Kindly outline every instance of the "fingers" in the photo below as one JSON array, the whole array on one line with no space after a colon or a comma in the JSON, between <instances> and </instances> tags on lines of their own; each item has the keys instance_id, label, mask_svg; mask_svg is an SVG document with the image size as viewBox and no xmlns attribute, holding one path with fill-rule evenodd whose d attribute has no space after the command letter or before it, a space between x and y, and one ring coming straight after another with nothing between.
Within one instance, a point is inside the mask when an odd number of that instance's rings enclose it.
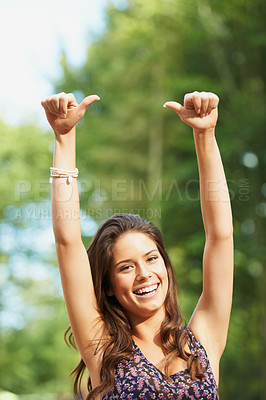
<instances>
[{"instance_id":1,"label":"fingers","mask_svg":"<svg viewBox=\"0 0 266 400\"><path fill-rule=\"evenodd\" d=\"M59 97L58 104L59 111L61 116L64 118L66 118L67 112L68 101L67 101L66 97L65 97L61 96L63 97Z\"/></svg>"},{"instance_id":2,"label":"fingers","mask_svg":"<svg viewBox=\"0 0 266 400\"><path fill-rule=\"evenodd\" d=\"M184 106L186 109L190 109L194 108L195 112L202 117L204 117L209 114L212 110L218 106L219 100L218 96L213 93L209 92L200 92L194 91L196 92L190 93L185 95L184 100Z\"/></svg>"},{"instance_id":3,"label":"fingers","mask_svg":"<svg viewBox=\"0 0 266 400\"><path fill-rule=\"evenodd\" d=\"M184 98L184 107L188 109L190 109L194 108L197 114L200 114L202 101L201 103L201 97L199 92L195 91L196 92L186 94Z\"/></svg>"},{"instance_id":4,"label":"fingers","mask_svg":"<svg viewBox=\"0 0 266 400\"><path fill-rule=\"evenodd\" d=\"M41 103L41 104L45 110L47 112L54 113L53 106L52 108L51 101L51 97L48 97L48 99L47 97L45 101L44 99Z\"/></svg>"},{"instance_id":5,"label":"fingers","mask_svg":"<svg viewBox=\"0 0 266 400\"><path fill-rule=\"evenodd\" d=\"M48 112L62 118L66 118L68 110L73 109L77 107L79 110L79 112L84 114L89 105L93 102L100 99L98 95L92 95L87 97L78 105L74 95L71 93L67 94L63 92L58 94L50 96L45 100L41 102L42 105L46 112Z\"/></svg>"},{"instance_id":6,"label":"fingers","mask_svg":"<svg viewBox=\"0 0 266 400\"><path fill-rule=\"evenodd\" d=\"M80 103L79 107L80 111L84 112L85 114L85 112L90 105L94 102L100 100L100 97L96 95L90 95L83 99L84 100Z\"/></svg>"},{"instance_id":7,"label":"fingers","mask_svg":"<svg viewBox=\"0 0 266 400\"><path fill-rule=\"evenodd\" d=\"M71 94L68 95L63 92L62 93L50 96L45 100L41 102L42 105L45 110L45 111L60 117L66 117L68 105L76 102L74 96Z\"/></svg>"},{"instance_id":8,"label":"fingers","mask_svg":"<svg viewBox=\"0 0 266 400\"><path fill-rule=\"evenodd\" d=\"M200 114L203 118L204 117L206 116L209 104L209 98L207 93L203 92L202 92L200 97L201 99L201 109Z\"/></svg>"},{"instance_id":9,"label":"fingers","mask_svg":"<svg viewBox=\"0 0 266 400\"><path fill-rule=\"evenodd\" d=\"M170 108L172 109L178 113L183 107L182 108L181 104L178 103L173 101L168 101L170 102L167 102L162 106L166 108Z\"/></svg>"},{"instance_id":10,"label":"fingers","mask_svg":"<svg viewBox=\"0 0 266 400\"><path fill-rule=\"evenodd\" d=\"M53 97L51 96L48 101L48 105L50 112L54 114L58 114L58 109L59 101L58 97L51 98Z\"/></svg>"},{"instance_id":11,"label":"fingers","mask_svg":"<svg viewBox=\"0 0 266 400\"><path fill-rule=\"evenodd\" d=\"M209 104L208 113L210 113L212 109L216 108L217 106L218 108L219 101L219 97L216 95L212 93L212 96L210 97Z\"/></svg>"}]
</instances>

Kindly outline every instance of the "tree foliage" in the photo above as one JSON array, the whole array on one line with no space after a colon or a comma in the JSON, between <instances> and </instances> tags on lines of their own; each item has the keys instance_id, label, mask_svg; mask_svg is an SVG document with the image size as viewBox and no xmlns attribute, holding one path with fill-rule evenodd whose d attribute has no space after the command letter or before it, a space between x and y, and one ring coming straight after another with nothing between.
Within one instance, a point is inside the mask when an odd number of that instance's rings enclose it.
<instances>
[{"instance_id":1,"label":"tree foliage","mask_svg":"<svg viewBox=\"0 0 266 400\"><path fill-rule=\"evenodd\" d=\"M161 107L166 100L182 101L185 92L206 90L216 92L220 98L217 140L221 151L230 190L234 220L235 246L235 293L227 347L221 362L220 392L223 399L260 400L265 398L266 314L265 305L266 269L265 227L266 207L265 104L265 61L266 35L264 26L265 8L262 0L238 0L228 3L215 0L128 0L123 7L116 8L111 2L106 12L106 30L88 49L86 64L75 70L63 54L61 61L63 71L62 80L56 83L56 90L75 93L79 101L84 95L96 93L102 100L92 105L78 127L77 159L80 172L79 181L83 213L99 223L114 212L136 212L160 226L177 273L181 292L180 299L186 318L189 319L201 291L202 279L201 265L204 242L204 232L200 214L198 173L193 140L190 128L182 124L174 113ZM37 175L47 168L47 153L41 148L36 136L30 143L31 154L21 151L22 161L30 158ZM45 359L36 357L44 369L52 371L50 356ZM14 144L15 154L11 148L3 160L16 160L18 156L17 148ZM40 334L44 349L55 349L56 338L52 345ZM9 169L5 179L11 181L17 177ZM10 382L5 389L22 390ZM11 192L7 192L4 204L10 203ZM20 335L26 340L25 333L31 324ZM52 376L48 374L48 380L52 386ZM89 244L89 237L84 237L85 244ZM56 357L56 349L51 357ZM7 180L3 190L8 187Z\"/></svg>"},{"instance_id":2,"label":"tree foliage","mask_svg":"<svg viewBox=\"0 0 266 400\"><path fill-rule=\"evenodd\" d=\"M201 264L204 236L200 213L198 175L193 141L190 129L180 123L175 115L161 108L166 100L181 100L186 92L197 90L213 91L220 96L220 117L217 130L217 138L222 154L230 190L234 217L235 245L235 295L227 349L221 364L221 394L224 399L262 399L265 392L265 368L262 355L265 344L265 241L265 170L266 166L264 125L265 121L265 70L264 66L266 37L264 28L265 9L262 1L238 1L234 2L157 0L149 1L131 0L126 9L121 11L110 6L107 16L107 31L88 50L87 62L78 70L73 70L66 59L62 59L65 79L57 87L69 91L77 90L85 94L96 93L102 97L102 102L91 109L79 132L78 161L83 175L90 180L100 180L103 197L97 187L85 190L81 198L84 210L90 210L109 208L113 211L134 210L151 219L162 227L168 249L175 263L180 285L185 315L189 318L199 294L201 286Z\"/></svg>"}]
</instances>

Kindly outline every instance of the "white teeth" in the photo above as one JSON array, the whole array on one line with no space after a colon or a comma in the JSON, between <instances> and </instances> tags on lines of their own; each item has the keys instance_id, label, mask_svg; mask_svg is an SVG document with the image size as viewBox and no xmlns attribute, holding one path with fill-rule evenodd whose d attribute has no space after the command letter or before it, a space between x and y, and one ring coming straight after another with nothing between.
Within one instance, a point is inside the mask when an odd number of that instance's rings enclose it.
<instances>
[{"instance_id":1,"label":"white teeth","mask_svg":"<svg viewBox=\"0 0 266 400\"><path fill-rule=\"evenodd\" d=\"M133 292L136 294L148 293L153 291L156 290L159 284L156 284L145 288L139 289L140 290Z\"/></svg>"}]
</instances>

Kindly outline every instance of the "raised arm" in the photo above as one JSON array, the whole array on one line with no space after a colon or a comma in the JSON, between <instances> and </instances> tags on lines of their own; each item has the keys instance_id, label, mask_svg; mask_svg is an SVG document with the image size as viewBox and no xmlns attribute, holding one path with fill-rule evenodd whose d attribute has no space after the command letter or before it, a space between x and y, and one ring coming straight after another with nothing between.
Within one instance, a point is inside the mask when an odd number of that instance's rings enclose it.
<instances>
[{"instance_id":1,"label":"raised arm","mask_svg":"<svg viewBox=\"0 0 266 400\"><path fill-rule=\"evenodd\" d=\"M97 309L89 262L87 254L81 239L79 197L76 177L71 183L66 178L54 177L52 181L52 217L58 262L66 305L74 337L84 361L92 359L87 348L88 343L94 336L96 331L93 327L99 316ZM73 171L76 167L75 125L82 118L90 104L100 98L95 95L87 97L78 105L73 94L60 93L52 96L41 102L48 120L55 134L55 146L53 164L54 168Z\"/></svg>"},{"instance_id":2,"label":"raised arm","mask_svg":"<svg viewBox=\"0 0 266 400\"><path fill-rule=\"evenodd\" d=\"M166 107L173 108L178 114L182 120L193 128L194 138L199 169L202 215L206 237L203 259L203 292L191 319L189 325L207 350L218 384L218 373L219 361L225 346L227 336L232 300L233 278L233 230L230 200L222 162L215 136L215 129L218 113L217 109L219 100L217 96L211 93L204 93L195 92L185 96L184 106L174 102L166 102Z\"/></svg>"}]
</instances>

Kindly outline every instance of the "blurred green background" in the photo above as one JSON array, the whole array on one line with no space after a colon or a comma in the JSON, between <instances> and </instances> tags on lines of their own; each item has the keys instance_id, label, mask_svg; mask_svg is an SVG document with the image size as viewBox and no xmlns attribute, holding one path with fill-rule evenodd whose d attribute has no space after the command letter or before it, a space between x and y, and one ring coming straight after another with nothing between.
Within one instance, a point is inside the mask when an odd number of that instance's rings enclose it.
<instances>
[{"instance_id":1,"label":"blurred green background","mask_svg":"<svg viewBox=\"0 0 266 400\"><path fill-rule=\"evenodd\" d=\"M222 400L266 400L266 224L266 146L265 133L266 111L266 9L264 0L236 0L232 2L213 0L127 0L108 4L105 11L105 30L99 35L88 38L86 63L74 69L63 50L60 59L62 73L53 83L54 91L74 92L78 101L88 94L97 93L102 100L91 106L78 126L77 161L82 211L81 225L84 241L87 246L99 223L115 212L133 212L153 221L162 229L166 245L177 272L180 290L180 303L188 321L201 292L204 233L200 212L198 172L191 129L180 122L175 113L161 107L166 100L182 101L184 94L193 90L215 92L220 97L219 118L216 136L222 155L231 197L234 221L235 247L235 280L233 306L227 346L221 361L220 394ZM0 215L0 325L0 399L46 399L72 399L72 380L67 376L76 365L79 358L75 351L67 348L62 338L68 322L60 285L51 226L49 167L52 163L53 133L36 126L10 126L0 121L1 146Z\"/></svg>"}]
</instances>

